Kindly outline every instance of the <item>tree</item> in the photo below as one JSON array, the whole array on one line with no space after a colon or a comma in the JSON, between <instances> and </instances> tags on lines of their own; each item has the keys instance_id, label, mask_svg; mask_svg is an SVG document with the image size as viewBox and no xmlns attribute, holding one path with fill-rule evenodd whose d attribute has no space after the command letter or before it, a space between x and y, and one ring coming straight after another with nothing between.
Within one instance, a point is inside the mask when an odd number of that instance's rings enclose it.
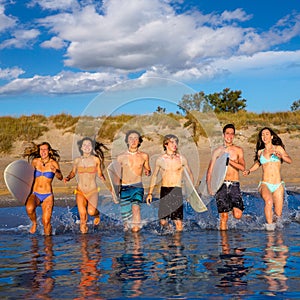
<instances>
[{"instance_id":1,"label":"tree","mask_svg":"<svg viewBox=\"0 0 300 300\"><path fill-rule=\"evenodd\" d=\"M242 92L240 90L232 91L231 92L229 88L225 88L222 92L218 93L211 94L207 97L209 102L214 109L215 112L230 112L235 113L239 111L244 109L246 106L246 101L245 99L241 99L241 94Z\"/></svg>"},{"instance_id":2,"label":"tree","mask_svg":"<svg viewBox=\"0 0 300 300\"><path fill-rule=\"evenodd\" d=\"M203 91L200 92L195 94L185 95L182 98L178 105L179 109L182 110L186 115L188 111L200 111L204 112L208 110L209 110L209 106L207 97Z\"/></svg>"},{"instance_id":3,"label":"tree","mask_svg":"<svg viewBox=\"0 0 300 300\"><path fill-rule=\"evenodd\" d=\"M157 113L165 113L166 112L166 108L165 108L158 106L156 110Z\"/></svg>"},{"instance_id":4,"label":"tree","mask_svg":"<svg viewBox=\"0 0 300 300\"><path fill-rule=\"evenodd\" d=\"M300 110L300 99L298 100L293 102L290 108L291 108L291 111L295 111Z\"/></svg>"}]
</instances>

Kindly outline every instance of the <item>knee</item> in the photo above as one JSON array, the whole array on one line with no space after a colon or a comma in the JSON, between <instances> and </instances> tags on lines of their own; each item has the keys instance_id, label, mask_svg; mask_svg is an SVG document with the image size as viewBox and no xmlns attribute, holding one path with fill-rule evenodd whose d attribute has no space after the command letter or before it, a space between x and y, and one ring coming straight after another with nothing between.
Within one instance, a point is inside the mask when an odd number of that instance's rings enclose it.
<instances>
[{"instance_id":1,"label":"knee","mask_svg":"<svg viewBox=\"0 0 300 300\"><path fill-rule=\"evenodd\" d=\"M36 207L32 205L28 205L27 207L26 205L26 211L28 215L30 215L34 213L36 208L34 208Z\"/></svg>"},{"instance_id":2,"label":"knee","mask_svg":"<svg viewBox=\"0 0 300 300\"><path fill-rule=\"evenodd\" d=\"M265 206L272 207L273 206L273 202L272 199L265 199Z\"/></svg>"},{"instance_id":3,"label":"knee","mask_svg":"<svg viewBox=\"0 0 300 300\"><path fill-rule=\"evenodd\" d=\"M42 224L43 222L44 227L46 227L50 225L50 220L51 222L50 218L47 218L43 217L42 220Z\"/></svg>"},{"instance_id":4,"label":"knee","mask_svg":"<svg viewBox=\"0 0 300 300\"><path fill-rule=\"evenodd\" d=\"M242 215L242 211L234 211L233 214L234 218L239 219L241 219Z\"/></svg>"},{"instance_id":5,"label":"knee","mask_svg":"<svg viewBox=\"0 0 300 300\"><path fill-rule=\"evenodd\" d=\"M91 215L89 216L94 217L98 215L99 214L99 210L96 208L92 207L88 207L87 211L88 215Z\"/></svg>"}]
</instances>

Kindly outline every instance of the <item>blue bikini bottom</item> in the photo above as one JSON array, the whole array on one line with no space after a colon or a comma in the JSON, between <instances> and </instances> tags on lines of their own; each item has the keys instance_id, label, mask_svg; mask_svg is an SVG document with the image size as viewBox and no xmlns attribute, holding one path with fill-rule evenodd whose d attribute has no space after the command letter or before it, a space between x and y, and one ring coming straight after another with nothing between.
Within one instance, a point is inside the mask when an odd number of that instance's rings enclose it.
<instances>
[{"instance_id":1,"label":"blue bikini bottom","mask_svg":"<svg viewBox=\"0 0 300 300\"><path fill-rule=\"evenodd\" d=\"M285 185L284 181L279 182L281 183L276 184L272 184L264 181L260 181L258 187L258 188L262 185L260 184L265 184L271 193L275 192L280 186L281 185L285 186L283 185Z\"/></svg>"},{"instance_id":2,"label":"blue bikini bottom","mask_svg":"<svg viewBox=\"0 0 300 300\"><path fill-rule=\"evenodd\" d=\"M42 193L33 192L33 193L40 201L40 203L44 203L42 202L48 197L52 195L52 193L40 194Z\"/></svg>"}]
</instances>

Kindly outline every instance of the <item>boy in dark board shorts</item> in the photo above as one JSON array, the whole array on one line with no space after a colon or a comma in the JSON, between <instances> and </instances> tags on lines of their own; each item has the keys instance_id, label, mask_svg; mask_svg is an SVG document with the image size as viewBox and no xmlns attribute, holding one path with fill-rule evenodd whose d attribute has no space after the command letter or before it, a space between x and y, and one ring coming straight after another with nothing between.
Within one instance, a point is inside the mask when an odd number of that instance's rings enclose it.
<instances>
[{"instance_id":1,"label":"boy in dark board shorts","mask_svg":"<svg viewBox=\"0 0 300 300\"><path fill-rule=\"evenodd\" d=\"M241 219L244 208L243 202L240 189L239 176L239 171L244 171L245 169L244 153L242 148L233 144L233 140L235 135L235 128L233 124L226 124L223 129L223 135L224 145L219 147L214 150L207 172L207 183L208 191L212 196L211 185L211 181L212 171L217 158L225 152L229 152L229 163L223 184L216 194L216 200L218 211L220 215L220 230L227 230L228 214L231 210L233 212L233 216L237 219Z\"/></svg>"},{"instance_id":2,"label":"boy in dark board shorts","mask_svg":"<svg viewBox=\"0 0 300 300\"><path fill-rule=\"evenodd\" d=\"M182 231L183 227L182 223L183 219L183 207L182 184L182 179L184 166L193 181L193 176L187 162L186 158L178 153L178 139L176 135L169 134L164 137L163 146L165 153L158 157L151 181L148 195L146 200L148 205L152 202L152 193L157 180L158 173L161 171L162 179L161 183L160 202L158 216L160 220L160 224L165 227L168 223L168 218L174 221L176 227L176 231Z\"/></svg>"}]
</instances>

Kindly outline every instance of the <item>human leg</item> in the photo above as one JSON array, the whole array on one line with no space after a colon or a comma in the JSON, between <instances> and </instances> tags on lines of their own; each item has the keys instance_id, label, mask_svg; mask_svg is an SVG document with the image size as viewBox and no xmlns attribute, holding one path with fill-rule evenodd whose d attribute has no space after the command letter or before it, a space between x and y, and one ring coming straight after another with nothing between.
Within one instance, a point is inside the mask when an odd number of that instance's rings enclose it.
<instances>
[{"instance_id":1,"label":"human leg","mask_svg":"<svg viewBox=\"0 0 300 300\"><path fill-rule=\"evenodd\" d=\"M94 217L94 225L99 225L100 221L100 213L98 209L97 210L98 196L98 191L95 192L91 194L90 195L88 199L88 206L87 211L90 216Z\"/></svg>"},{"instance_id":2,"label":"human leg","mask_svg":"<svg viewBox=\"0 0 300 300\"><path fill-rule=\"evenodd\" d=\"M243 213L244 207L244 205L240 188L240 186L239 182L235 182L231 185L230 189L229 196L231 202L233 217L237 219L241 219Z\"/></svg>"},{"instance_id":3,"label":"human leg","mask_svg":"<svg viewBox=\"0 0 300 300\"><path fill-rule=\"evenodd\" d=\"M138 232L140 229L141 221L140 210L140 206L137 204L133 204L132 207L132 232Z\"/></svg>"},{"instance_id":4,"label":"human leg","mask_svg":"<svg viewBox=\"0 0 300 300\"><path fill-rule=\"evenodd\" d=\"M267 224L272 224L273 220L273 199L272 194L265 183L261 183L259 189L259 191L265 203L265 206L264 211Z\"/></svg>"},{"instance_id":5,"label":"human leg","mask_svg":"<svg viewBox=\"0 0 300 300\"><path fill-rule=\"evenodd\" d=\"M50 236L52 233L51 219L52 215L53 208L54 202L54 198L52 193L51 196L47 197L43 202L41 205L42 209L42 221L44 228L44 233L46 236Z\"/></svg>"},{"instance_id":6,"label":"human leg","mask_svg":"<svg viewBox=\"0 0 300 300\"><path fill-rule=\"evenodd\" d=\"M276 217L281 217L283 208L284 198L284 188L282 184L281 187L280 185L276 191L274 191L273 195L274 213Z\"/></svg>"},{"instance_id":7,"label":"human leg","mask_svg":"<svg viewBox=\"0 0 300 300\"><path fill-rule=\"evenodd\" d=\"M88 203L84 196L80 193L76 193L76 200L79 214L80 222L80 229L81 233L85 234L88 230L87 223L88 216L87 218L87 205Z\"/></svg>"},{"instance_id":8,"label":"human leg","mask_svg":"<svg viewBox=\"0 0 300 300\"><path fill-rule=\"evenodd\" d=\"M227 230L228 214L227 212L224 212L219 214L220 216L220 222L219 227L220 225L220 230Z\"/></svg>"},{"instance_id":9,"label":"human leg","mask_svg":"<svg viewBox=\"0 0 300 300\"><path fill-rule=\"evenodd\" d=\"M30 219L32 223L32 225L29 231L32 235L33 234L36 232L37 226L36 208L37 207L39 202L35 195L33 194L31 194L27 200L26 205L26 210L27 214Z\"/></svg>"}]
</instances>

